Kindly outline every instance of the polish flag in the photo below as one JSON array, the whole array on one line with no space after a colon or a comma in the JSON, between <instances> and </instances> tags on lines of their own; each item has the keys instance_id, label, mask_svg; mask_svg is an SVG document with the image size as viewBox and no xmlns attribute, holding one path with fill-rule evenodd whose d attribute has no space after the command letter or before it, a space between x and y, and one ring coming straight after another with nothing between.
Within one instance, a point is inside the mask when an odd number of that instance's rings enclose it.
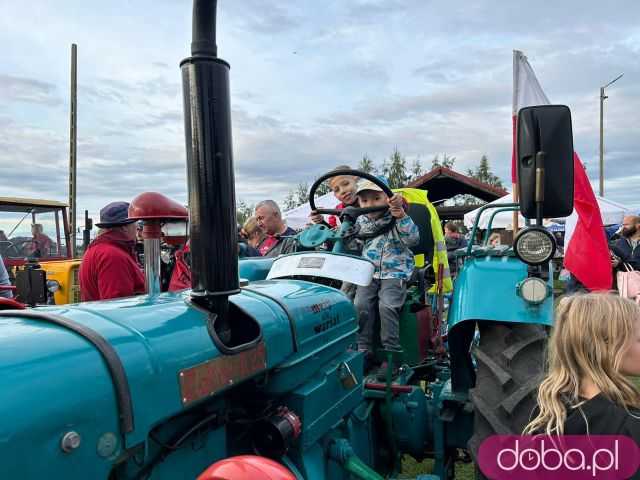
<instances>
[{"instance_id":1,"label":"polish flag","mask_svg":"<svg viewBox=\"0 0 640 480\"><path fill-rule=\"evenodd\" d=\"M584 167L577 153L574 152L574 209L571 215L567 218L565 228L565 239L564 266L587 288L592 291L609 290L612 285L612 271L609 251L599 207ZM516 128L518 111L524 107L551 103L544 92L524 54L520 51L514 50L513 65L513 136L512 179L513 183L517 182Z\"/></svg>"}]
</instances>

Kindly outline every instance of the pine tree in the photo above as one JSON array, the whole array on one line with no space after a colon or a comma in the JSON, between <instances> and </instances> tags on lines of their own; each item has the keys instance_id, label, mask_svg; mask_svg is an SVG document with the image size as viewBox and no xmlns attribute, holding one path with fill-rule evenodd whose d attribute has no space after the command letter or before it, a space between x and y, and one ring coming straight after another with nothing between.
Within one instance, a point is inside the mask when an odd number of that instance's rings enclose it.
<instances>
[{"instance_id":1,"label":"pine tree","mask_svg":"<svg viewBox=\"0 0 640 480\"><path fill-rule=\"evenodd\" d=\"M494 174L491 169L487 155L482 155L480 162L478 166L475 170L471 169L468 170L467 174L472 177L484 183L494 186L499 187L503 187L502 182L499 177Z\"/></svg>"},{"instance_id":2,"label":"pine tree","mask_svg":"<svg viewBox=\"0 0 640 480\"><path fill-rule=\"evenodd\" d=\"M283 203L283 210L286 211L290 210L294 208L299 205L296 202L296 195L295 190L290 190L287 194Z\"/></svg>"},{"instance_id":3,"label":"pine tree","mask_svg":"<svg viewBox=\"0 0 640 480\"><path fill-rule=\"evenodd\" d=\"M408 176L406 170L406 160L400 153L396 147L389 159L387 178L390 188L401 188L405 186L408 180Z\"/></svg>"},{"instance_id":4,"label":"pine tree","mask_svg":"<svg viewBox=\"0 0 640 480\"><path fill-rule=\"evenodd\" d=\"M418 178L423 175L424 172L423 172L419 156L418 158L417 158L413 161L409 177L410 181L412 181Z\"/></svg>"},{"instance_id":5,"label":"pine tree","mask_svg":"<svg viewBox=\"0 0 640 480\"><path fill-rule=\"evenodd\" d=\"M450 156L445 153L443 156L442 166L446 168L452 169L454 166L456 159L456 157Z\"/></svg>"},{"instance_id":6,"label":"pine tree","mask_svg":"<svg viewBox=\"0 0 640 480\"><path fill-rule=\"evenodd\" d=\"M451 169L455 166L456 157L451 156L445 153L443 155L442 161L440 161L439 154L436 154L432 160L432 164L431 169L442 167Z\"/></svg>"},{"instance_id":7,"label":"pine tree","mask_svg":"<svg viewBox=\"0 0 640 480\"><path fill-rule=\"evenodd\" d=\"M385 158L382 163L382 164L378 170L379 174L384 177L388 179L390 170L390 166L389 162L387 158Z\"/></svg>"},{"instance_id":8,"label":"pine tree","mask_svg":"<svg viewBox=\"0 0 640 480\"><path fill-rule=\"evenodd\" d=\"M242 226L246 221L249 218L253 215L254 209L254 205L249 205L241 199L238 204L236 209L237 221Z\"/></svg>"},{"instance_id":9,"label":"pine tree","mask_svg":"<svg viewBox=\"0 0 640 480\"><path fill-rule=\"evenodd\" d=\"M368 173L375 173L376 170L372 160L371 159L367 154L364 154L359 164L357 169L363 172Z\"/></svg>"},{"instance_id":10,"label":"pine tree","mask_svg":"<svg viewBox=\"0 0 640 480\"><path fill-rule=\"evenodd\" d=\"M328 181L328 180L323 182L316 188L315 195L316 198L326 194L330 192L331 190Z\"/></svg>"},{"instance_id":11,"label":"pine tree","mask_svg":"<svg viewBox=\"0 0 640 480\"><path fill-rule=\"evenodd\" d=\"M298 206L307 203L309 198L309 186L307 182L302 182L298 184L298 185L295 191L296 206Z\"/></svg>"}]
</instances>

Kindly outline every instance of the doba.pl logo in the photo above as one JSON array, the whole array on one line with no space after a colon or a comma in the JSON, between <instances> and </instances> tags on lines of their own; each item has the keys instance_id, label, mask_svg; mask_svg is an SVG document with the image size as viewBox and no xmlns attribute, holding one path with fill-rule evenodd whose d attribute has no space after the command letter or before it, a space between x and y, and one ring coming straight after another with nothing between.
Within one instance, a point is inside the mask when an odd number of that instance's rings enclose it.
<instances>
[{"instance_id":1,"label":"doba.pl logo","mask_svg":"<svg viewBox=\"0 0 640 480\"><path fill-rule=\"evenodd\" d=\"M640 467L640 449L632 438L620 435L581 435L549 436L544 435L528 436L491 436L481 444L478 454L478 463L481 470L488 478L498 480L530 480L543 478L547 480L577 480L582 479L615 480L629 479Z\"/></svg>"}]
</instances>

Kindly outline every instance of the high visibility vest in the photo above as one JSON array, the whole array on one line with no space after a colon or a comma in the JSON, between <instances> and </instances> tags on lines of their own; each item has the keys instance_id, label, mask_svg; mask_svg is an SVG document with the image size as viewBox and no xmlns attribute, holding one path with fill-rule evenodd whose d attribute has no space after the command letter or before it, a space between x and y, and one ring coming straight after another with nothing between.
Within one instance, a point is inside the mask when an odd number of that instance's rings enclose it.
<instances>
[{"instance_id":1,"label":"high visibility vest","mask_svg":"<svg viewBox=\"0 0 640 480\"><path fill-rule=\"evenodd\" d=\"M433 250L432 266L436 280L436 283L429 289L429 293L435 293L438 289L438 271L441 264L443 266L442 291L445 293L453 291L453 284L451 279L444 235L439 217L435 208L428 199L426 190L411 188L401 188L392 190L395 192L400 193L409 204L423 205L428 210L430 218L430 228L433 239ZM416 267L423 267L425 264L424 254L417 254L415 258Z\"/></svg>"}]
</instances>

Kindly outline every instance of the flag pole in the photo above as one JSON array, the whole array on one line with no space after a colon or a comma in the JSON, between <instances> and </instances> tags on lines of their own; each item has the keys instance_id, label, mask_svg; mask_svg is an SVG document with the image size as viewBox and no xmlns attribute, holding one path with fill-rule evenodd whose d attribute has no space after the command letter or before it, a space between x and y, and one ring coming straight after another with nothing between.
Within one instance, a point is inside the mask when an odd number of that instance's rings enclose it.
<instances>
[{"instance_id":1,"label":"flag pole","mask_svg":"<svg viewBox=\"0 0 640 480\"><path fill-rule=\"evenodd\" d=\"M519 229L519 210L515 210L512 212L513 216L512 222L513 228L513 236L515 241L515 236ZM512 194L514 203L519 203L519 197L518 184L513 182L512 187Z\"/></svg>"},{"instance_id":2,"label":"flag pole","mask_svg":"<svg viewBox=\"0 0 640 480\"><path fill-rule=\"evenodd\" d=\"M516 174L517 176L517 136L516 132L517 126L517 117L519 80L518 77L519 67L518 69L519 56L523 54L518 50L513 49L513 94L512 107L513 128L512 177L512 199L514 203L519 203L519 194ZM515 236L519 228L519 217L518 210L514 210L512 213L512 224L513 240L515 240Z\"/></svg>"}]
</instances>

